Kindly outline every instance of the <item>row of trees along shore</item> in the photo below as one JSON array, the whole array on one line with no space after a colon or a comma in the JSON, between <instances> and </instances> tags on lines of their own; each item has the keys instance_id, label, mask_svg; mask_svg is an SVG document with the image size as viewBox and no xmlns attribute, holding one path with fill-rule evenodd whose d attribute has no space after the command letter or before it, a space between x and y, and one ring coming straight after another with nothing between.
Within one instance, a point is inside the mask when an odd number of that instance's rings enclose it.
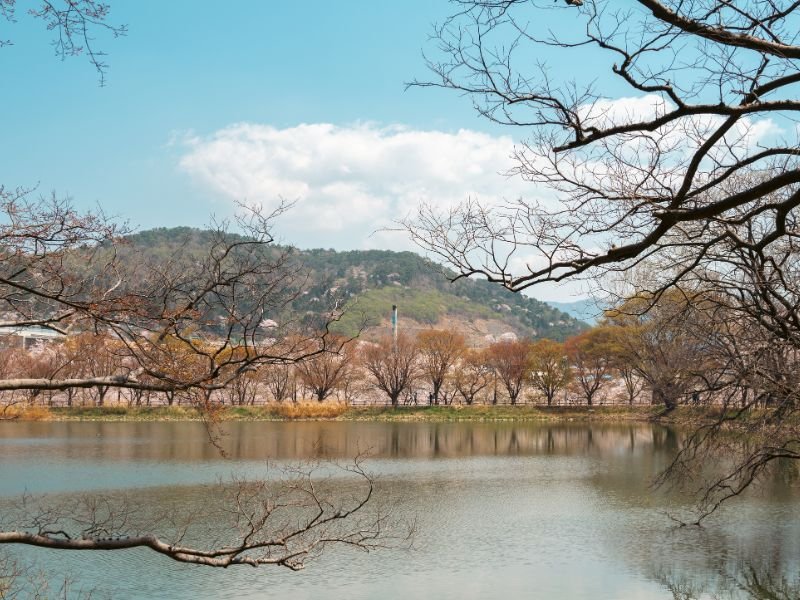
<instances>
[{"instance_id":1,"label":"row of trees along shore","mask_svg":"<svg viewBox=\"0 0 800 600\"><path fill-rule=\"evenodd\" d=\"M672 409L680 403L721 403L725 368L731 358L718 353L720 329L704 311L702 298L673 295L663 297L654 307L652 299L638 296L607 312L599 324L565 341L502 339L483 347L469 347L465 336L451 330L423 330L414 335L385 336L372 342L327 336L327 348L320 352L319 340L298 339L268 340L272 352L284 358L298 354L306 358L296 361L284 360L255 366L217 388L149 389L147 385L120 387L112 384L127 377L132 366L123 342L108 335L85 332L21 352L11 343L0 351L0 375L6 380L59 379L103 383L59 390L24 389L0 391L0 401L7 406L17 404L60 406L258 405L302 401L335 401L353 405L447 405L499 404L580 405L653 403ZM162 368L174 370L176 379L191 379L205 368L198 356L196 341L170 339L172 363ZM761 403L768 402L770 391L740 382L735 388L745 402L749 396L762 394ZM248 350L227 350L226 363ZM715 379L720 385L710 387L708 379Z\"/></svg>"}]
</instances>

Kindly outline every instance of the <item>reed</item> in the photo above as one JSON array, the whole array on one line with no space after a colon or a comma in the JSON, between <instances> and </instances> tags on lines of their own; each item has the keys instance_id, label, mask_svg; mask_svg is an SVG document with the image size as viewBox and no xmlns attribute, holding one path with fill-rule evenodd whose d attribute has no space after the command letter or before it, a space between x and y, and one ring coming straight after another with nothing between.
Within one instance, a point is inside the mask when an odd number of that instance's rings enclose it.
<instances>
[{"instance_id":1,"label":"reed","mask_svg":"<svg viewBox=\"0 0 800 600\"><path fill-rule=\"evenodd\" d=\"M335 418L340 416L347 412L348 407L345 403L337 402L306 402L290 403L288 402L277 405L272 408L273 413L277 416L288 419L320 419Z\"/></svg>"}]
</instances>

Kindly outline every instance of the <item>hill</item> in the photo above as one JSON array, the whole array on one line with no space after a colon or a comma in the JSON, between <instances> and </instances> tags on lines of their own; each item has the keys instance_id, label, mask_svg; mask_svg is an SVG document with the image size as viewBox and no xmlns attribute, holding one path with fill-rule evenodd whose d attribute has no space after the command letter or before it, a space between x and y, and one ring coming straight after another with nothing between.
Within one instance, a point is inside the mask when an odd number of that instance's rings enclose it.
<instances>
[{"instance_id":1,"label":"hill","mask_svg":"<svg viewBox=\"0 0 800 600\"><path fill-rule=\"evenodd\" d=\"M412 252L398 252L378 250L356 251L337 251L330 249L295 250L295 259L299 267L308 273L308 282L303 292L294 303L295 310L312 313L321 311L331 297L339 298L347 307L346 316L333 328L344 334L353 335L366 323L365 336L370 337L387 330L392 304L399 306L400 326L406 330L436 327L460 328L475 343L481 343L510 331L520 337L547 337L560 340L586 328L581 321L543 302L483 281L468 279L451 282L447 277L452 275L433 262ZM152 256L167 256L179 249L183 253L199 252L210 239L210 232L183 227L149 230L129 236L128 240L137 252Z\"/></svg>"}]
</instances>

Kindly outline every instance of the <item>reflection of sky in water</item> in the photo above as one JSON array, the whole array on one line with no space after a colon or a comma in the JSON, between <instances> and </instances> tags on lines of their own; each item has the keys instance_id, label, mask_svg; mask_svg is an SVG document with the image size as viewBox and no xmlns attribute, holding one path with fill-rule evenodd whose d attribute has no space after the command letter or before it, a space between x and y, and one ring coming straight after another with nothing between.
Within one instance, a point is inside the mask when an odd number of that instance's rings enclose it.
<instances>
[{"instance_id":1,"label":"reflection of sky in water","mask_svg":"<svg viewBox=\"0 0 800 600\"><path fill-rule=\"evenodd\" d=\"M785 484L767 493L752 494L715 517L705 530L672 528L662 512L687 508L686 500L647 489L650 478L668 459L676 440L647 426L557 427L500 424L456 425L348 423L306 424L237 424L226 442L234 458L226 461L210 450L202 428L191 424L38 424L0 424L0 491L7 497L23 490L55 492L128 488L142 504L155 506L167 501L213 501L208 488L191 487L231 473L263 474L266 456L277 457L274 464L289 463L312 454L318 441L327 447L325 454L346 459L356 447L371 446L377 454L367 464L379 477L380 498L400 504L399 513L416 516L420 532L411 552L386 551L368 555L335 549L300 574L269 568L220 571L178 565L147 551L68 554L25 549L58 572L71 572L85 584L124 598L486 598L509 597L600 599L673 598L669 587L697 590L697 597L736 588L739 576L752 564L764 571L777 568L791 577L800 561L800 534L797 493Z\"/></svg>"},{"instance_id":2,"label":"reflection of sky in water","mask_svg":"<svg viewBox=\"0 0 800 600\"><path fill-rule=\"evenodd\" d=\"M0 497L10 497L24 492L37 493L54 493L165 486L186 486L216 482L228 478L233 474L261 478L280 478L280 466L295 465L299 462L284 459L273 461L209 461L185 463L173 462L148 462L116 461L111 464L79 460L73 461L39 459L16 461L0 465ZM455 485L476 480L484 483L507 480L509 470L523 477L527 470L535 474L539 485L546 485L559 480L575 481L588 476L601 466L592 461L554 457L546 458L526 457L522 458L473 457L444 461L433 461L421 459L366 459L365 467L381 479L396 477L411 477L417 480L437 479L457 474ZM322 463L319 467L321 475L337 476L336 470ZM343 459L336 464L347 465Z\"/></svg>"}]
</instances>

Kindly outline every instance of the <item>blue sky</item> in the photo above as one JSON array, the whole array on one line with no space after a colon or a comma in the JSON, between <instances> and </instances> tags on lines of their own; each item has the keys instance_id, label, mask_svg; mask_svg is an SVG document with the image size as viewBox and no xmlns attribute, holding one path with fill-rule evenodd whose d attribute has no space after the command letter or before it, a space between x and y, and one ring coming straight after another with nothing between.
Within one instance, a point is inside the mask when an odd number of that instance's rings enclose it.
<instances>
[{"instance_id":1,"label":"blue sky","mask_svg":"<svg viewBox=\"0 0 800 600\"><path fill-rule=\"evenodd\" d=\"M24 14L25 0L19 3L17 24L0 23L0 36L15 42L0 53L0 80L4 81L3 110L0 114L0 181L10 186L39 184L41 190L70 194L80 206L97 203L141 226L205 223L211 211L224 212L216 199L176 168L182 149L169 142L188 131L206 135L233 123L248 122L283 127L319 122L345 124L365 121L449 130L465 126L478 129L487 126L474 117L468 103L442 92L418 90L404 91L404 82L425 73L420 53L432 25L451 9L443 2L423 1L385 2L213 2L144 0L112 2L112 21L129 25L129 35L115 40L100 38L97 43L109 53L108 86L100 88L93 68L82 58L56 59L49 44L50 32Z\"/></svg>"},{"instance_id":2,"label":"blue sky","mask_svg":"<svg viewBox=\"0 0 800 600\"><path fill-rule=\"evenodd\" d=\"M412 248L400 233L374 232L423 202L455 203L470 197L515 197L534 193L529 184L500 175L512 166L509 157L515 142L527 132L506 130L476 116L469 99L441 89L404 89L407 81L428 76L421 52L436 52L429 38L434 23L441 22L455 7L444 0L270 2L247 0L225 3L190 0L111 0L111 23L128 25L128 36L112 40L99 34L96 45L109 53L107 85L99 88L97 74L82 56L60 61L50 48L51 32L24 13L33 0L18 1L18 23L0 22L0 39L11 39L14 45L0 49L0 80L4 84L0 123L0 183L8 187L38 185L39 192L70 196L78 207L99 207L138 228L207 224L211 216L231 216L238 201L274 204L282 197L299 203L278 225L279 239L304 247L367 248ZM550 57L558 70L592 74L598 65L559 55Z\"/></svg>"}]
</instances>

